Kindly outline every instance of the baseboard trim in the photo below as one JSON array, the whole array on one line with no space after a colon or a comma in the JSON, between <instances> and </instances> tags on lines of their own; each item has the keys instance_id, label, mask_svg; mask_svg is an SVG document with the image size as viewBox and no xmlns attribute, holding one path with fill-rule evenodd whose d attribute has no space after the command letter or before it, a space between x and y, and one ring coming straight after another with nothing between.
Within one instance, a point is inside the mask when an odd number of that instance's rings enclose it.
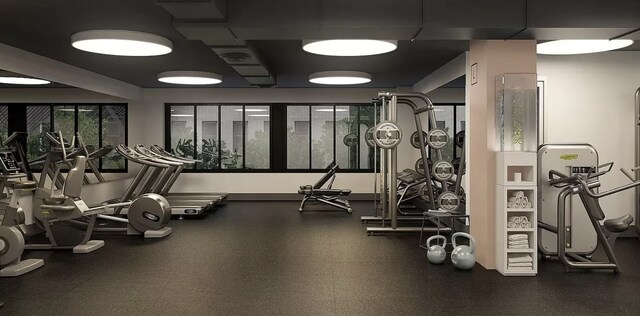
<instances>
[{"instance_id":1,"label":"baseboard trim","mask_svg":"<svg viewBox=\"0 0 640 316\"><path fill-rule=\"evenodd\" d=\"M228 193L226 200L229 201L299 201L303 198L301 195L294 193ZM351 201L373 201L374 194L370 193L352 193L345 198Z\"/></svg>"}]
</instances>

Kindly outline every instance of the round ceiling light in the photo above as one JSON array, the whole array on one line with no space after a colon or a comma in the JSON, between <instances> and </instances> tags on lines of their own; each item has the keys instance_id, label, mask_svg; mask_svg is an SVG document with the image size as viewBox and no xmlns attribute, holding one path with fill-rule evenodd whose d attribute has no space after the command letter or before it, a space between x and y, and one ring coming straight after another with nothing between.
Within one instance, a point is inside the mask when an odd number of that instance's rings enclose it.
<instances>
[{"instance_id":1,"label":"round ceiling light","mask_svg":"<svg viewBox=\"0 0 640 316\"><path fill-rule=\"evenodd\" d=\"M364 56L381 54L391 52L397 48L397 40L381 40L359 39L335 39L333 40L303 40L303 50L315 54L333 56Z\"/></svg>"},{"instance_id":2,"label":"round ceiling light","mask_svg":"<svg viewBox=\"0 0 640 316\"><path fill-rule=\"evenodd\" d=\"M317 72L309 75L309 81L316 84L337 85L347 85L362 84L367 83L371 81L371 75L367 73L363 72L351 71L325 71L321 72Z\"/></svg>"},{"instance_id":3,"label":"round ceiling light","mask_svg":"<svg viewBox=\"0 0 640 316\"><path fill-rule=\"evenodd\" d=\"M191 85L207 85L218 84L222 82L222 76L214 73L197 71L168 71L159 74L157 79L161 82L174 84Z\"/></svg>"},{"instance_id":4,"label":"round ceiling light","mask_svg":"<svg viewBox=\"0 0 640 316\"><path fill-rule=\"evenodd\" d=\"M588 40L559 40L546 42L537 44L537 53L545 55L563 55L584 54L602 52L620 49L633 44L632 40L625 39L609 40L594 40L590 39Z\"/></svg>"},{"instance_id":5,"label":"round ceiling light","mask_svg":"<svg viewBox=\"0 0 640 316\"><path fill-rule=\"evenodd\" d=\"M73 47L85 51L101 54L123 56L155 56L167 54L172 51L172 42L166 38L156 35L142 32L123 30L90 30L77 33L71 36L71 42Z\"/></svg>"},{"instance_id":6,"label":"round ceiling light","mask_svg":"<svg viewBox=\"0 0 640 316\"><path fill-rule=\"evenodd\" d=\"M24 77L10 76L0 76L0 83L4 84L23 85L44 85L49 84L52 82L46 80L33 78Z\"/></svg>"}]
</instances>

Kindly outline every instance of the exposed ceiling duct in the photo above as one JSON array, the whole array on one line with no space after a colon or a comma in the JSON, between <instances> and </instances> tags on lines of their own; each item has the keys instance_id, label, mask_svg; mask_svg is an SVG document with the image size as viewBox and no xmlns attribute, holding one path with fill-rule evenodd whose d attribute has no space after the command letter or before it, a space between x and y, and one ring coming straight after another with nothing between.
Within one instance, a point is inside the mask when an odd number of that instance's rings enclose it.
<instances>
[{"instance_id":1,"label":"exposed ceiling duct","mask_svg":"<svg viewBox=\"0 0 640 316\"><path fill-rule=\"evenodd\" d=\"M189 40L199 40L210 47L214 52L252 85L259 87L273 87L276 83L275 75L271 73L266 65L262 62L256 49L252 48L248 43L238 38L229 27L227 21L227 0L221 0L181 1L173 0L171 1L157 1L156 3L161 6L174 17L173 27Z\"/></svg>"}]
</instances>

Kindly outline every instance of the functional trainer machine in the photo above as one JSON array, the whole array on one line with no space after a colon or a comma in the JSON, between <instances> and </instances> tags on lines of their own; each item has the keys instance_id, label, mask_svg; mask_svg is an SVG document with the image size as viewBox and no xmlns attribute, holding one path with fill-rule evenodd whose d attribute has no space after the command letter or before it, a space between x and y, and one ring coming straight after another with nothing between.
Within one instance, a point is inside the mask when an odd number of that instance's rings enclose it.
<instances>
[{"instance_id":1,"label":"functional trainer machine","mask_svg":"<svg viewBox=\"0 0 640 316\"><path fill-rule=\"evenodd\" d=\"M428 113L429 125L430 129L426 137L416 137L422 161L428 161L426 149L427 144L433 149L435 161L431 167L424 172L432 178L425 182L424 194L421 196L428 204L429 209L433 210L442 209L451 212L459 211L462 199L460 185L463 168L459 168L457 172L457 180L453 186L450 181L456 172L453 164L442 159L442 154L441 150L448 141L448 135L443 130L436 128L436 120L432 101L423 93L402 93L378 92L378 101L382 105L381 120L371 131L371 135L364 138L371 138L377 147L381 149L381 164L380 162L382 212L381 216L361 218L365 222L379 219L382 227L368 227L366 232L370 235L378 233L409 232L419 232L424 230L420 227L402 227L398 225L399 214L398 197L397 147L402 139L402 132L397 123L397 104L404 104L410 107L413 112L417 131L423 131L420 115L422 113ZM439 231L449 231L451 227L439 227ZM428 227L423 229L437 231L438 228ZM414 101L420 102L425 105L419 107ZM390 222L390 227L386 226L387 218Z\"/></svg>"},{"instance_id":2,"label":"functional trainer machine","mask_svg":"<svg viewBox=\"0 0 640 316\"><path fill-rule=\"evenodd\" d=\"M301 186L297 193L304 196L298 210L299 212L303 212L305 204L308 202L317 202L329 205L345 211L348 213L352 213L352 209L349 203L346 199L340 199L341 196L347 196L351 193L351 189L334 189L332 186L336 176L336 172L339 167L334 161L328 167L328 171L313 185L305 185ZM326 188L322 187L327 184Z\"/></svg>"}]
</instances>

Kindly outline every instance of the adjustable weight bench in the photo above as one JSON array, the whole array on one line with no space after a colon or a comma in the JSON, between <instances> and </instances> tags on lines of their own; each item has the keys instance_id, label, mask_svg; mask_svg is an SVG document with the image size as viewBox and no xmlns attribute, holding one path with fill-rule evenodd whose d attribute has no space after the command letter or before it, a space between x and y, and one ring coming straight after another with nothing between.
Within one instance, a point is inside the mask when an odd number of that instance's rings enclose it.
<instances>
[{"instance_id":1,"label":"adjustable weight bench","mask_svg":"<svg viewBox=\"0 0 640 316\"><path fill-rule=\"evenodd\" d=\"M333 162L327 167L329 168L328 172L321 177L314 185L307 185L301 186L297 193L304 196L298 211L302 212L307 201L317 202L329 205L351 213L353 213L349 203L346 199L340 199L341 196L347 196L351 193L351 189L333 189L332 185L335 179L338 165ZM329 182L326 188L321 188L328 182Z\"/></svg>"}]
</instances>

